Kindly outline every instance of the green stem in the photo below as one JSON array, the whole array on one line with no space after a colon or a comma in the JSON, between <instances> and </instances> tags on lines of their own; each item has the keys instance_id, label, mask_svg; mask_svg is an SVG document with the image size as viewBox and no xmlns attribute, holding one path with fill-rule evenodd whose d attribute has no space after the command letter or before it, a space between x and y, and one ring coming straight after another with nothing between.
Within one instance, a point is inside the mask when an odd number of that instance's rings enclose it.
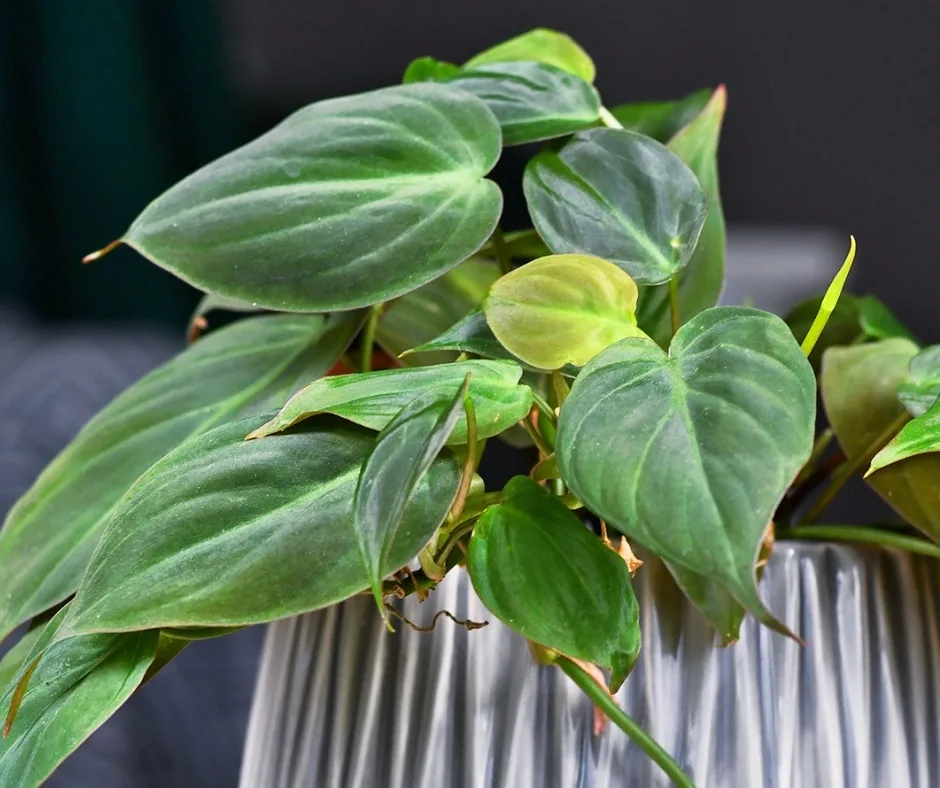
<instances>
[{"instance_id":1,"label":"green stem","mask_svg":"<svg viewBox=\"0 0 940 788\"><path fill-rule=\"evenodd\" d=\"M478 444L477 440L478 434L475 408L468 392L464 399L464 403L467 425L467 458L456 497L451 509L450 515L452 519L456 520L464 509L478 462Z\"/></svg>"},{"instance_id":2,"label":"green stem","mask_svg":"<svg viewBox=\"0 0 940 788\"><path fill-rule=\"evenodd\" d=\"M494 252L495 252L497 262L502 273L506 274L513 271L511 257L508 250L503 232L500 226L497 226L493 232L491 238Z\"/></svg>"},{"instance_id":3,"label":"green stem","mask_svg":"<svg viewBox=\"0 0 940 788\"><path fill-rule=\"evenodd\" d=\"M600 110L599 117L604 125L610 128L619 129L623 129L624 127L606 107L601 107Z\"/></svg>"},{"instance_id":4,"label":"green stem","mask_svg":"<svg viewBox=\"0 0 940 788\"><path fill-rule=\"evenodd\" d=\"M554 661L561 669L609 719L623 731L656 763L678 788L694 788L694 784L672 757L629 716L619 707L614 698L585 671L578 665L566 657L559 656Z\"/></svg>"},{"instance_id":5,"label":"green stem","mask_svg":"<svg viewBox=\"0 0 940 788\"><path fill-rule=\"evenodd\" d=\"M551 381L555 399L558 407L561 407L570 392L570 388L567 382L562 375L560 370L553 370L551 373Z\"/></svg>"},{"instance_id":6,"label":"green stem","mask_svg":"<svg viewBox=\"0 0 940 788\"><path fill-rule=\"evenodd\" d=\"M922 538L900 534L876 528L834 525L809 525L778 530L775 535L775 539L801 539L824 540L865 543L903 550L940 559L940 546Z\"/></svg>"},{"instance_id":7,"label":"green stem","mask_svg":"<svg viewBox=\"0 0 940 788\"><path fill-rule=\"evenodd\" d=\"M539 432L534 427L527 416L521 422L524 428L541 453L546 457L551 455L553 452Z\"/></svg>"},{"instance_id":8,"label":"green stem","mask_svg":"<svg viewBox=\"0 0 940 788\"><path fill-rule=\"evenodd\" d=\"M672 336L675 336L681 325L680 314L679 291L678 278L674 276L669 282L669 298Z\"/></svg>"},{"instance_id":9,"label":"green stem","mask_svg":"<svg viewBox=\"0 0 940 788\"><path fill-rule=\"evenodd\" d=\"M382 304L375 304L371 309L361 337L360 356L360 371L364 373L371 371L373 350L378 323L382 313Z\"/></svg>"},{"instance_id":10,"label":"green stem","mask_svg":"<svg viewBox=\"0 0 940 788\"><path fill-rule=\"evenodd\" d=\"M557 417L554 411L542 396L532 388L532 396L534 404L538 409L553 425L557 424Z\"/></svg>"}]
</instances>

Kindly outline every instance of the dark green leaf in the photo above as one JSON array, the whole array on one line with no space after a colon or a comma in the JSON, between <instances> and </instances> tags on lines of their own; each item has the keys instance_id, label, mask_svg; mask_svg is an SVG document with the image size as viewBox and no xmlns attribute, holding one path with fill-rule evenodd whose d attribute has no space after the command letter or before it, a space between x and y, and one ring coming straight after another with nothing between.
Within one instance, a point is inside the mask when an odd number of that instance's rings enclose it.
<instances>
[{"instance_id":1,"label":"dark green leaf","mask_svg":"<svg viewBox=\"0 0 940 788\"><path fill-rule=\"evenodd\" d=\"M267 134L199 170L156 199L138 216L122 240L158 264L204 291L280 310L329 311L354 308L389 300L440 276L480 248L497 224L503 202L498 186L484 178L500 155L500 132L495 118L483 102L454 87L432 82L400 86L316 103L293 114Z\"/></svg>"},{"instance_id":2,"label":"dark green leaf","mask_svg":"<svg viewBox=\"0 0 940 788\"><path fill-rule=\"evenodd\" d=\"M528 163L524 177L524 193L534 225L552 252L590 254L612 261L623 269L639 284L658 284L666 281L690 261L707 215L707 199L693 172L682 160L664 146L642 135L618 129L594 129L578 133L560 151L544 150Z\"/></svg>"},{"instance_id":3,"label":"dark green leaf","mask_svg":"<svg viewBox=\"0 0 940 788\"><path fill-rule=\"evenodd\" d=\"M492 613L527 638L543 646L612 670L611 687L615 692L634 666L640 647L638 608L626 563L617 553L605 546L559 501L527 477L515 477L506 485L504 503L488 508L475 528L468 550L467 565L476 592Z\"/></svg>"},{"instance_id":4,"label":"dark green leaf","mask_svg":"<svg viewBox=\"0 0 940 788\"><path fill-rule=\"evenodd\" d=\"M575 41L565 34L547 28L536 28L499 44L475 56L464 64L465 68L474 68L486 64L522 61L535 61L548 64L564 70L577 76L589 83L593 82L595 75L595 68L591 59Z\"/></svg>"},{"instance_id":5,"label":"dark green leaf","mask_svg":"<svg viewBox=\"0 0 940 788\"><path fill-rule=\"evenodd\" d=\"M910 361L910 378L901 382L898 387L898 396L905 407L912 416L917 417L924 415L937 401L940 396L940 345L933 345L919 352Z\"/></svg>"},{"instance_id":6,"label":"dark green leaf","mask_svg":"<svg viewBox=\"0 0 940 788\"><path fill-rule=\"evenodd\" d=\"M251 318L214 332L141 380L109 404L50 465L12 509L0 534L0 565L3 577L0 598L0 640L20 623L73 594L114 505L139 475L186 439L232 419L281 406L300 385L325 373L346 348L361 324L362 315L347 312L325 321L321 316L280 315Z\"/></svg>"},{"instance_id":7,"label":"dark green leaf","mask_svg":"<svg viewBox=\"0 0 940 788\"><path fill-rule=\"evenodd\" d=\"M549 255L551 252L534 229L528 229L506 233L505 238L506 251L512 259L530 260Z\"/></svg>"},{"instance_id":8,"label":"dark green leaf","mask_svg":"<svg viewBox=\"0 0 940 788\"><path fill-rule=\"evenodd\" d=\"M407 351L406 355L442 351L456 351L474 354L485 358L511 360L522 364L499 343L489 326L481 309L475 309L434 339Z\"/></svg>"},{"instance_id":9,"label":"dark green leaf","mask_svg":"<svg viewBox=\"0 0 940 788\"><path fill-rule=\"evenodd\" d=\"M597 124L600 116L600 100L596 90L588 83L564 70L537 62L523 61L478 66L462 70L448 80L449 84L467 91L485 102L497 118L501 126L504 146L524 144L566 135Z\"/></svg>"},{"instance_id":10,"label":"dark green leaf","mask_svg":"<svg viewBox=\"0 0 940 788\"><path fill-rule=\"evenodd\" d=\"M928 411L906 424L897 436L880 451L872 460L868 474L915 456L940 451L940 407L935 403Z\"/></svg>"},{"instance_id":11,"label":"dark green leaf","mask_svg":"<svg viewBox=\"0 0 940 788\"><path fill-rule=\"evenodd\" d=\"M718 179L717 155L721 129L726 103L726 94L723 86L717 89L700 114L695 117L669 141L668 147L691 168L708 197L708 215L691 259L678 275L680 321L686 322L700 312L717 304L724 284L726 233ZM654 288L645 288L640 297L638 320L642 328L664 348L672 335L668 284Z\"/></svg>"},{"instance_id":12,"label":"dark green leaf","mask_svg":"<svg viewBox=\"0 0 940 788\"><path fill-rule=\"evenodd\" d=\"M720 582L716 583L712 578L666 563L667 567L681 590L696 607L701 611L716 630L721 645L726 646L733 644L738 640L741 625L746 615L746 610Z\"/></svg>"},{"instance_id":13,"label":"dark green leaf","mask_svg":"<svg viewBox=\"0 0 940 788\"><path fill-rule=\"evenodd\" d=\"M379 434L374 448L364 465L355 491L354 510L354 526L360 550L377 604L384 615L381 589L388 557L397 537L406 506L414 492L445 445L463 409L469 383L469 375L455 395L439 390L420 395L405 406ZM427 521L424 539L425 544L434 535L439 522Z\"/></svg>"},{"instance_id":14,"label":"dark green leaf","mask_svg":"<svg viewBox=\"0 0 940 788\"><path fill-rule=\"evenodd\" d=\"M246 443L244 436L263 422L258 418L228 424L184 444L143 475L117 506L71 608L69 628L73 632L121 631L161 627L208 627L237 626L268 621L332 605L370 586L353 526L353 498L362 465L375 446L374 433L327 417L310 420L292 432ZM414 558L427 542L427 533L442 522L456 493L461 471L449 452L435 462L411 498L389 554L385 571L396 570Z\"/></svg>"},{"instance_id":15,"label":"dark green leaf","mask_svg":"<svg viewBox=\"0 0 940 788\"><path fill-rule=\"evenodd\" d=\"M676 566L712 580L763 622L785 631L763 606L755 582L754 569L764 532L785 490L808 457L812 446L815 416L815 377L784 321L768 313L741 307L719 307L702 312L679 329L667 355L653 342L628 338L600 353L582 370L560 412L556 450L562 477L583 503L638 544Z\"/></svg>"},{"instance_id":16,"label":"dark green leaf","mask_svg":"<svg viewBox=\"0 0 940 788\"><path fill-rule=\"evenodd\" d=\"M32 788L44 782L66 757L76 749L122 705L141 682L154 657L157 640L156 632L88 635L52 642L68 612L67 607L57 615L42 632L26 659L27 666L43 654L32 676L8 736L0 740L0 785L21 788ZM0 717L5 716L12 700L15 685L12 681L0 700Z\"/></svg>"},{"instance_id":17,"label":"dark green leaf","mask_svg":"<svg viewBox=\"0 0 940 788\"><path fill-rule=\"evenodd\" d=\"M438 60L429 56L424 56L413 60L408 66L403 76L402 84L409 84L417 82L436 81L443 81L460 71L460 67L454 64Z\"/></svg>"},{"instance_id":18,"label":"dark green leaf","mask_svg":"<svg viewBox=\"0 0 940 788\"><path fill-rule=\"evenodd\" d=\"M649 136L665 144L702 113L714 92L710 89L706 88L697 91L681 99L673 101L656 101L621 104L610 109L611 113L624 128Z\"/></svg>"},{"instance_id":19,"label":"dark green leaf","mask_svg":"<svg viewBox=\"0 0 940 788\"><path fill-rule=\"evenodd\" d=\"M531 388L518 383L523 371L517 364L504 361L475 361L329 377L316 381L295 395L275 418L249 437L257 438L273 434L317 413L331 413L374 430L382 430L409 401L419 394L438 389L453 392L471 372L470 394L474 402L480 439L498 434L527 415L532 405ZM461 417L450 439L451 444L467 443L466 419Z\"/></svg>"},{"instance_id":20,"label":"dark green leaf","mask_svg":"<svg viewBox=\"0 0 940 788\"><path fill-rule=\"evenodd\" d=\"M896 337L902 337L914 341L915 337L911 333L897 318L880 299L872 295L867 295L859 299L860 324L867 337L878 339L886 339Z\"/></svg>"}]
</instances>

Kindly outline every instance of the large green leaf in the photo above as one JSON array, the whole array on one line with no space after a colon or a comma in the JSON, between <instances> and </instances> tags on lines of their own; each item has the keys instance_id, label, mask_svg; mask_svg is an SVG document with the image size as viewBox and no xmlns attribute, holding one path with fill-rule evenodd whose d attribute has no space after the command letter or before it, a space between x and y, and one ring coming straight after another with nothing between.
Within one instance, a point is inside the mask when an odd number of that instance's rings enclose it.
<instances>
[{"instance_id":1,"label":"large green leaf","mask_svg":"<svg viewBox=\"0 0 940 788\"><path fill-rule=\"evenodd\" d=\"M596 125L600 117L600 99L595 89L582 79L556 67L532 61L520 61L477 66L463 70L448 79L448 83L469 92L485 102L499 121L505 146L535 142L565 135Z\"/></svg>"},{"instance_id":2,"label":"large green leaf","mask_svg":"<svg viewBox=\"0 0 940 788\"><path fill-rule=\"evenodd\" d=\"M888 466L916 456L940 451L940 407L935 403L929 410L904 426L896 437L875 455L871 462L869 474Z\"/></svg>"},{"instance_id":3,"label":"large green leaf","mask_svg":"<svg viewBox=\"0 0 940 788\"><path fill-rule=\"evenodd\" d=\"M505 275L492 285L483 307L487 322L500 344L526 363L540 369L558 369L567 364L582 366L604 348L624 338L644 335L637 327L634 312L637 300L637 286L624 271L606 260L586 255L566 254L539 258Z\"/></svg>"},{"instance_id":4,"label":"large green leaf","mask_svg":"<svg viewBox=\"0 0 940 788\"><path fill-rule=\"evenodd\" d=\"M377 604L384 615L381 586L385 575L388 556L397 538L407 503L447 441L463 408L469 382L469 376L455 394L437 389L419 396L406 405L378 435L374 448L364 465L355 491L354 508L354 526L360 550ZM431 539L440 523L428 520L423 538L425 543Z\"/></svg>"},{"instance_id":5,"label":"large green leaf","mask_svg":"<svg viewBox=\"0 0 940 788\"><path fill-rule=\"evenodd\" d=\"M823 356L821 390L824 407L831 426L847 456L855 458L875 452L890 436L884 434L903 419L906 412L897 395L898 386L910 377L909 364L918 351L917 345L903 337L858 346L830 348ZM933 453L912 457L867 475L866 482L906 520L936 541L940 541L940 455Z\"/></svg>"},{"instance_id":6,"label":"large green leaf","mask_svg":"<svg viewBox=\"0 0 940 788\"><path fill-rule=\"evenodd\" d=\"M188 438L234 418L280 407L299 386L324 374L346 348L361 323L361 314L345 313L326 321L320 316L282 315L250 318L211 334L125 391L93 419L43 473L10 512L0 536L0 566L2 570L0 601L0 640L22 622L73 594L113 507L140 474Z\"/></svg>"},{"instance_id":7,"label":"large green leaf","mask_svg":"<svg viewBox=\"0 0 940 788\"><path fill-rule=\"evenodd\" d=\"M505 361L475 361L329 377L316 381L302 390L289 401L275 418L249 436L257 438L273 434L317 413L331 413L375 430L382 430L408 402L418 394L437 389L443 389L452 392L471 374L470 394L474 401L479 438L495 436L526 416L533 405L531 389L519 383L523 371L518 364ZM467 441L466 417L461 417L450 439L451 444L461 444Z\"/></svg>"},{"instance_id":8,"label":"large green leaf","mask_svg":"<svg viewBox=\"0 0 940 788\"><path fill-rule=\"evenodd\" d=\"M370 581L361 557L353 525L353 499L361 468L376 443L374 433L329 417L313 419L293 431L261 440L245 441L244 436L263 422L258 418L227 424L182 445L142 476L116 508L72 605L68 626L71 632L121 631L160 627L237 626L268 621L331 605L369 587ZM383 570L395 571L416 556L446 514L456 493L461 468L450 452L436 460L409 501Z\"/></svg>"},{"instance_id":9,"label":"large green leaf","mask_svg":"<svg viewBox=\"0 0 940 788\"><path fill-rule=\"evenodd\" d=\"M708 197L708 215L690 262L678 273L679 307L680 321L685 322L700 312L717 304L723 289L726 247L726 232L718 179L717 156L721 127L726 105L726 93L723 86L717 89L702 111L669 141L668 147L691 168ZM638 320L642 328L664 348L672 334L668 286L663 286L647 288L641 293Z\"/></svg>"},{"instance_id":10,"label":"large green leaf","mask_svg":"<svg viewBox=\"0 0 940 788\"><path fill-rule=\"evenodd\" d=\"M200 169L157 198L136 219L122 240L158 264L202 290L275 309L307 311L350 309L389 300L443 274L482 246L497 224L503 202L498 186L484 178L500 155L500 131L496 119L483 102L452 86L421 82L315 103L297 112L262 137Z\"/></svg>"},{"instance_id":11,"label":"large green leaf","mask_svg":"<svg viewBox=\"0 0 940 788\"><path fill-rule=\"evenodd\" d=\"M611 688L616 692L634 665L640 648L638 609L627 564L616 552L605 546L562 503L528 477L515 477L506 485L504 502L487 509L475 528L468 550L467 565L476 592L491 613L532 641L570 656L612 669Z\"/></svg>"},{"instance_id":12,"label":"large green leaf","mask_svg":"<svg viewBox=\"0 0 940 788\"><path fill-rule=\"evenodd\" d=\"M19 675L41 655L8 736L0 740L0 786L7 788L32 788L43 783L65 758L75 750L121 706L139 685L154 657L157 640L157 632L86 635L53 643L67 613L65 608L50 622L34 644ZM7 686L0 702L0 718L5 717L10 707L17 680Z\"/></svg>"},{"instance_id":13,"label":"large green leaf","mask_svg":"<svg viewBox=\"0 0 940 788\"><path fill-rule=\"evenodd\" d=\"M702 113L714 92L710 89L706 88L697 91L681 99L673 101L659 101L637 102L618 105L611 108L610 112L624 128L649 136L663 143L667 142Z\"/></svg>"},{"instance_id":14,"label":"large green leaf","mask_svg":"<svg viewBox=\"0 0 940 788\"><path fill-rule=\"evenodd\" d=\"M923 415L934 406L940 396L940 345L933 345L921 351L911 359L909 367L910 371L910 378L901 382L898 387L898 396L905 407L912 416L918 417Z\"/></svg>"},{"instance_id":15,"label":"large green leaf","mask_svg":"<svg viewBox=\"0 0 940 788\"><path fill-rule=\"evenodd\" d=\"M678 331L667 354L647 339L626 339L600 353L582 370L560 412L556 449L561 476L584 504L638 543L670 563L716 582L763 622L783 630L763 606L755 583L754 568L764 532L785 490L808 457L812 446L815 415L815 377L784 321L768 313L741 307L718 307L700 313Z\"/></svg>"},{"instance_id":16,"label":"large green leaf","mask_svg":"<svg viewBox=\"0 0 940 788\"><path fill-rule=\"evenodd\" d=\"M534 157L525 168L523 187L533 224L552 252L591 254L612 261L626 271L639 284L659 284L672 278L691 259L707 216L707 198L694 173L677 155L648 137L620 129L593 129L577 133L560 151L544 150Z\"/></svg>"},{"instance_id":17,"label":"large green leaf","mask_svg":"<svg viewBox=\"0 0 940 788\"><path fill-rule=\"evenodd\" d=\"M570 37L557 31L545 28L536 28L499 44L476 55L464 64L464 68L473 68L488 64L521 61L535 61L548 64L564 70L577 76L589 83L593 82L595 75L595 67L591 59L583 49Z\"/></svg>"}]
</instances>

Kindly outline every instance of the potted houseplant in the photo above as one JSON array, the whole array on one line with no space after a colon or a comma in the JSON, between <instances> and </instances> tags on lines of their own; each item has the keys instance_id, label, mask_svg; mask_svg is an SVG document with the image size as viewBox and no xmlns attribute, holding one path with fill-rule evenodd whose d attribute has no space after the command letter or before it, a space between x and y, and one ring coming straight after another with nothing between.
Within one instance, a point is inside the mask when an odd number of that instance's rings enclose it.
<instances>
[{"instance_id":1,"label":"potted houseplant","mask_svg":"<svg viewBox=\"0 0 940 788\"><path fill-rule=\"evenodd\" d=\"M725 242L715 160L726 95L723 88L667 103L605 108L593 86L594 65L573 40L539 29L486 51L460 66L422 57L410 65L400 86L312 104L261 137L191 175L151 203L112 247L122 242L207 293L191 327L192 346L109 404L47 469L11 511L0 534L0 638L29 621L29 628L0 665L4 737L0 743L0 787L37 785L135 690L192 641L317 610L367 619L367 636L386 644L383 627L434 626L420 611L431 606L455 619L441 637L486 637L481 613L519 632L537 661L561 668L596 709L596 733L608 717L676 784L692 785L690 776L614 699L641 654L641 614L633 584L643 587L643 621L656 609L652 649L667 623L677 638L708 621L722 644L744 637L799 649L794 624L760 596L757 575L784 538L869 542L935 557L940 506L936 448L940 353L918 347L878 300L840 295L855 249L825 296L802 306L787 321L754 308L719 307ZM813 523L848 479L861 471L905 521L878 528L823 527ZM533 227L504 234L500 188L486 177L505 146L539 143L522 183ZM499 436L534 446L532 466L499 489L487 489L477 470ZM435 706L418 705L414 668L400 675L367 659L371 680L403 685L394 702L416 726L433 727ZM371 785L349 740L320 755L337 761L331 784ZM210 309L256 314L200 337ZM829 426L816 435L817 373ZM710 633L699 648L713 654Z\"/></svg>"}]
</instances>

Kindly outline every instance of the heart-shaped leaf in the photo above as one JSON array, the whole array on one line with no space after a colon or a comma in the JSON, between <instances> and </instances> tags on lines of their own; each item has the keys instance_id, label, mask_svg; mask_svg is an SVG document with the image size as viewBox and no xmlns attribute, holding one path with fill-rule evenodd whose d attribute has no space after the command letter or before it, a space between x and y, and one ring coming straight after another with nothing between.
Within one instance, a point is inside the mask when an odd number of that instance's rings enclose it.
<instances>
[{"instance_id":1,"label":"heart-shaped leaf","mask_svg":"<svg viewBox=\"0 0 940 788\"><path fill-rule=\"evenodd\" d=\"M673 101L660 101L638 102L618 105L611 108L610 112L625 129L637 132L653 138L659 142L666 143L701 114L712 97L714 92L706 87L681 99Z\"/></svg>"},{"instance_id":2,"label":"heart-shaped leaf","mask_svg":"<svg viewBox=\"0 0 940 788\"><path fill-rule=\"evenodd\" d=\"M779 630L786 631L764 608L756 587L754 569L764 532L785 490L809 456L813 441L815 413L815 380L812 370L783 321L768 313L741 307L720 307L704 311L680 328L667 355L651 341L627 338L599 354L581 371L560 411L556 451L563 480L586 506L638 543L670 563L716 582L763 622Z\"/></svg>"},{"instance_id":3,"label":"heart-shaped leaf","mask_svg":"<svg viewBox=\"0 0 940 788\"><path fill-rule=\"evenodd\" d=\"M898 397L910 414L915 417L922 416L932 408L940 396L940 345L933 345L919 352L910 361L910 378L901 382L898 387Z\"/></svg>"},{"instance_id":4,"label":"heart-shaped leaf","mask_svg":"<svg viewBox=\"0 0 940 788\"><path fill-rule=\"evenodd\" d=\"M534 61L551 65L575 75L589 83L593 82L595 75L595 67L591 59L583 49L570 37L554 30L543 28L536 28L499 44L475 56L464 64L464 68L473 68L488 64L521 61Z\"/></svg>"},{"instance_id":5,"label":"heart-shaped leaf","mask_svg":"<svg viewBox=\"0 0 940 788\"><path fill-rule=\"evenodd\" d=\"M325 321L322 316L281 315L250 318L210 334L124 392L94 418L44 472L11 510L0 534L0 564L3 568L0 598L0 640L24 621L71 595L77 587L92 552L116 502L145 470L186 440L224 422L281 406L300 385L324 374L347 347L363 321L359 313L345 313Z\"/></svg>"},{"instance_id":6,"label":"heart-shaped leaf","mask_svg":"<svg viewBox=\"0 0 940 788\"><path fill-rule=\"evenodd\" d=\"M577 133L560 151L544 150L534 157L526 167L523 185L532 223L553 253L589 253L613 262L627 272L638 284L657 284L666 282L690 261L707 215L707 198L694 173L676 154L646 136L619 129L593 129Z\"/></svg>"},{"instance_id":7,"label":"heart-shaped leaf","mask_svg":"<svg viewBox=\"0 0 940 788\"><path fill-rule=\"evenodd\" d=\"M418 394L441 389L452 393L471 373L470 394L475 406L479 438L496 436L526 416L532 407L532 393L530 387L518 383L523 371L517 364L504 361L466 361L450 364L329 377L316 381L302 390L289 401L275 418L251 434L250 439L273 434L318 413L331 413L374 430L381 430ZM467 442L467 425L465 417L460 417L449 442L455 445Z\"/></svg>"},{"instance_id":8,"label":"heart-shaped leaf","mask_svg":"<svg viewBox=\"0 0 940 788\"><path fill-rule=\"evenodd\" d=\"M327 417L310 420L293 432L247 443L243 437L264 420L257 418L227 424L182 445L143 475L117 506L70 609L69 632L122 631L161 627L237 626L268 621L331 605L369 587L370 579L363 564L353 524L353 498L361 469L376 443L374 433ZM449 452L432 465L408 503L382 571L394 571L414 558L446 515L459 485L460 467Z\"/></svg>"},{"instance_id":9,"label":"heart-shaped leaf","mask_svg":"<svg viewBox=\"0 0 940 788\"><path fill-rule=\"evenodd\" d=\"M67 614L66 608L48 624L34 644L19 675L6 689L0 700L0 719L8 713L20 675L39 658L7 736L0 739L0 785L21 788L33 788L43 783L67 756L75 750L121 706L139 685L154 658L157 640L157 632L88 635L52 643Z\"/></svg>"},{"instance_id":10,"label":"heart-shaped leaf","mask_svg":"<svg viewBox=\"0 0 940 788\"><path fill-rule=\"evenodd\" d=\"M940 407L935 403L929 410L904 426L895 438L876 454L866 475L870 474L880 469L918 455L940 452Z\"/></svg>"},{"instance_id":11,"label":"heart-shaped leaf","mask_svg":"<svg viewBox=\"0 0 940 788\"><path fill-rule=\"evenodd\" d=\"M611 689L615 692L632 669L640 648L638 609L627 564L616 552L605 546L563 504L529 478L517 476L506 485L504 502L487 509L475 528L468 550L467 565L476 593L491 612L509 626L540 645L612 670Z\"/></svg>"},{"instance_id":12,"label":"heart-shaped leaf","mask_svg":"<svg viewBox=\"0 0 940 788\"><path fill-rule=\"evenodd\" d=\"M595 89L582 79L556 67L531 61L482 65L464 69L448 79L448 83L467 91L485 102L499 121L502 131L504 145L508 146L534 142L565 135L596 125L600 117L600 99Z\"/></svg>"},{"instance_id":13,"label":"heart-shaped leaf","mask_svg":"<svg viewBox=\"0 0 940 788\"><path fill-rule=\"evenodd\" d=\"M417 82L438 81L443 81L459 72L461 68L454 64L438 60L428 55L414 59L407 67L402 80L403 84L409 84Z\"/></svg>"},{"instance_id":14,"label":"heart-shaped leaf","mask_svg":"<svg viewBox=\"0 0 940 788\"><path fill-rule=\"evenodd\" d=\"M708 215L691 259L678 273L679 311L680 321L685 322L700 312L717 304L723 289L726 247L726 232L718 179L717 155L720 135L726 104L726 91L722 85L714 93L702 111L669 140L668 148L690 167L707 195L708 203ZM641 294L638 320L642 328L663 347L667 345L672 333L668 286L645 288Z\"/></svg>"},{"instance_id":15,"label":"heart-shaped leaf","mask_svg":"<svg viewBox=\"0 0 940 788\"><path fill-rule=\"evenodd\" d=\"M405 406L379 434L374 448L364 465L356 488L354 502L354 526L363 560L377 604L384 617L382 586L389 554L396 540L407 503L446 443L462 411L469 384L469 375L455 396L444 391L436 390L420 395ZM429 520L424 541L430 540L439 524Z\"/></svg>"},{"instance_id":16,"label":"heart-shaped leaf","mask_svg":"<svg viewBox=\"0 0 940 788\"><path fill-rule=\"evenodd\" d=\"M603 349L625 337L645 336L637 327L634 313L637 299L637 286L625 272L608 261L586 255L567 254L539 258L503 276L493 284L483 306L487 322L499 342L522 361L540 369L558 369L567 364L582 366Z\"/></svg>"},{"instance_id":17,"label":"heart-shaped leaf","mask_svg":"<svg viewBox=\"0 0 940 788\"><path fill-rule=\"evenodd\" d=\"M355 308L389 300L440 276L479 249L493 231L501 211L502 199L498 186L484 178L501 154L499 123L483 102L452 86L420 82L316 103L296 112L267 134L195 172L153 201L133 223L122 240L158 264L202 290L280 310L329 311Z\"/></svg>"}]
</instances>

